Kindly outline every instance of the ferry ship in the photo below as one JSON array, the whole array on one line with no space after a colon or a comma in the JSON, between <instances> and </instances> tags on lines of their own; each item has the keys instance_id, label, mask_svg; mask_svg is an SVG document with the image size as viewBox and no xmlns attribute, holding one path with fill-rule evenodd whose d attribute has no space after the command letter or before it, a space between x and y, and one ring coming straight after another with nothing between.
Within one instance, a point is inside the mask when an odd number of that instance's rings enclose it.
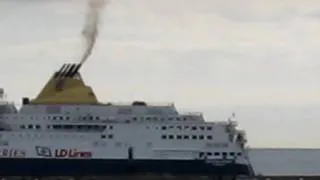
<instances>
[{"instance_id":1,"label":"ferry ship","mask_svg":"<svg viewBox=\"0 0 320 180\"><path fill-rule=\"evenodd\" d=\"M237 123L233 118L218 122L206 121L201 113L182 113L178 111L173 103L163 104L157 104L140 101L136 101L128 103L99 102L91 87L85 84L79 71L81 64L73 63L62 64L61 69L57 70L34 99L22 98L22 105L19 109L12 103L3 98L4 93L2 88L0 92L2 100L0 106L0 175L5 176L11 175L18 176L70 176L91 175L95 176L104 175L121 175L131 173L147 173L181 175L252 175L253 171L247 153L245 131L237 129Z\"/></svg>"}]
</instances>

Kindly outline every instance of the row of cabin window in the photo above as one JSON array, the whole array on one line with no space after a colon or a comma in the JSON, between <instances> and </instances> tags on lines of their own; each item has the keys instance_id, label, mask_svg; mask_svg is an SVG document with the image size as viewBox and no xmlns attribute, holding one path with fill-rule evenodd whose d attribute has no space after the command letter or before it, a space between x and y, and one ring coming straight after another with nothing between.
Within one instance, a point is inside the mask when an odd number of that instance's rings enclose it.
<instances>
[{"instance_id":1,"label":"row of cabin window","mask_svg":"<svg viewBox=\"0 0 320 180\"><path fill-rule=\"evenodd\" d=\"M69 135L63 134L65 135L59 134L11 134L12 137L27 138L49 138L47 137L53 138L57 138L61 137L62 138L69 138L67 137L74 138L83 138L86 136L80 135Z\"/></svg>"},{"instance_id":2,"label":"row of cabin window","mask_svg":"<svg viewBox=\"0 0 320 180\"><path fill-rule=\"evenodd\" d=\"M195 140L200 139L198 140L203 140L205 137L204 135L198 135L200 136L194 135L176 135L176 137L173 135L162 135L161 138L164 139L191 139ZM206 139L208 140L212 140L214 138L210 135L208 135L207 137L206 135Z\"/></svg>"},{"instance_id":3,"label":"row of cabin window","mask_svg":"<svg viewBox=\"0 0 320 180\"><path fill-rule=\"evenodd\" d=\"M111 134L107 135L101 135L101 139L107 139L105 138L112 139L113 139L113 135Z\"/></svg>"},{"instance_id":4,"label":"row of cabin window","mask_svg":"<svg viewBox=\"0 0 320 180\"><path fill-rule=\"evenodd\" d=\"M24 135L25 134L13 134L10 136L15 136L22 137L26 136L29 137L33 136L34 137L43 137L47 136L54 137L54 136L56 137L57 135L52 135L36 134L31 134L33 135L28 134ZM101 138L104 139L113 139L114 135L113 134L109 134L107 135L101 135ZM76 136L74 135L60 135L58 136L62 136L66 138L67 137L71 137L75 138ZM79 137L80 137L82 136L77 136Z\"/></svg>"},{"instance_id":5,"label":"row of cabin window","mask_svg":"<svg viewBox=\"0 0 320 180\"><path fill-rule=\"evenodd\" d=\"M78 129L89 129L100 130L104 130L108 127L105 125L47 125L47 129ZM20 125L20 129L41 129L41 126L39 125L34 125L28 124L30 125ZM109 125L111 126L108 126L111 131L113 128L113 126Z\"/></svg>"},{"instance_id":6,"label":"row of cabin window","mask_svg":"<svg viewBox=\"0 0 320 180\"><path fill-rule=\"evenodd\" d=\"M230 153L224 152L219 153L221 152L213 152L215 153L209 152L201 152L200 155L213 156L211 155L217 156L221 156L219 155L226 156L229 154L229 156L240 156L243 154L240 152L236 152L238 153L232 152L228 152Z\"/></svg>"},{"instance_id":7,"label":"row of cabin window","mask_svg":"<svg viewBox=\"0 0 320 180\"><path fill-rule=\"evenodd\" d=\"M61 130L59 129L68 130L76 129L79 130L93 130L102 131L106 129L108 127L105 125L51 125L53 130L54 129ZM109 127L108 129L112 130L113 128L113 126L107 126Z\"/></svg>"},{"instance_id":8,"label":"row of cabin window","mask_svg":"<svg viewBox=\"0 0 320 180\"><path fill-rule=\"evenodd\" d=\"M203 130L207 129L205 130L212 130L212 127L210 126L205 127L203 126L197 126L199 127L195 126L190 127L188 126L182 126L184 127L180 126L176 126L176 128L182 130L182 128L185 129L197 130L198 129ZM172 126L162 126L161 129L164 130L168 129L172 129L175 127L171 125Z\"/></svg>"},{"instance_id":9,"label":"row of cabin window","mask_svg":"<svg viewBox=\"0 0 320 180\"><path fill-rule=\"evenodd\" d=\"M177 118L170 117L166 118L162 117L140 117L140 120L166 120L164 119L169 120L175 120L179 121L181 120L186 121L187 119L187 117L175 117ZM53 120L70 120L70 117L68 116L49 116L48 119ZM86 117L88 116L84 117L81 117L82 120L100 120L100 117L98 116L95 117L91 116ZM132 120L137 121L139 117L132 117ZM28 117L31 119L33 119L33 116L30 116L32 117ZM17 119L17 117L14 117L14 119ZM37 119L39 118L37 117L36 117Z\"/></svg>"},{"instance_id":10,"label":"row of cabin window","mask_svg":"<svg viewBox=\"0 0 320 180\"><path fill-rule=\"evenodd\" d=\"M155 120L153 121L162 120L162 121L166 120L173 121L171 120L181 121L185 121L189 119L186 117L174 117L176 118L172 117L165 117L167 118L161 117L140 117L140 120ZM138 117L132 117L133 122L134 121L138 121Z\"/></svg>"},{"instance_id":11,"label":"row of cabin window","mask_svg":"<svg viewBox=\"0 0 320 180\"><path fill-rule=\"evenodd\" d=\"M50 119L55 120L70 120L70 117L68 116L54 116ZM100 120L100 117L99 116L93 117L94 116L90 116L86 117L79 117L83 120Z\"/></svg>"},{"instance_id":12,"label":"row of cabin window","mask_svg":"<svg viewBox=\"0 0 320 180\"><path fill-rule=\"evenodd\" d=\"M68 116L45 116L43 117L42 118L42 119L57 120L69 120L72 118ZM100 117L99 116L95 117L90 116L88 117L83 117L80 119L85 120L100 120ZM37 119L41 119L37 116L30 116L29 119L33 120L34 118ZM0 119L5 118L3 119L8 119L8 117L0 117ZM16 117L13 117L13 119L18 119L18 116L14 116ZM20 117L20 119L23 119L23 117Z\"/></svg>"},{"instance_id":13,"label":"row of cabin window","mask_svg":"<svg viewBox=\"0 0 320 180\"><path fill-rule=\"evenodd\" d=\"M47 120L45 119L54 120L68 120L71 118L68 116L42 116L42 118L39 117L41 116L30 116L29 119L31 120L35 119L37 120L42 119ZM18 116L14 116L13 119L18 120L16 119L27 119L21 116L20 118ZM0 119L8 119L8 117L4 116L5 117L0 117Z\"/></svg>"},{"instance_id":14,"label":"row of cabin window","mask_svg":"<svg viewBox=\"0 0 320 180\"><path fill-rule=\"evenodd\" d=\"M186 121L187 119L187 117L175 117L177 118L170 117L166 118L162 117L140 117L140 120L155 120L153 121L161 120L165 120L165 119L170 121L171 120L175 120L179 121L181 120ZM63 116L54 116L53 115L52 120L57 120L55 119L62 120L68 120L71 118L69 117L68 116L64 118ZM99 116L95 117L90 116L88 117L82 117L82 120L100 120L100 117ZM132 117L133 122L134 121L138 121L139 117Z\"/></svg>"},{"instance_id":15,"label":"row of cabin window","mask_svg":"<svg viewBox=\"0 0 320 180\"><path fill-rule=\"evenodd\" d=\"M106 125L51 125L47 125L47 129L50 129L51 127L54 129L88 129L103 130L107 128L107 127ZM205 127L203 126L195 127L197 126L188 127L190 126L183 126L185 127L180 126L176 126L176 128L181 130L182 128L186 129L197 130L198 127L201 130L212 130L212 127L210 126ZM31 124L27 125L21 125L20 128L23 129L41 129L41 126L39 125L34 125ZM175 127L173 126L162 126L161 129L164 130L168 129L172 129ZM108 127L109 130L113 129L113 126L111 125L109 126Z\"/></svg>"},{"instance_id":16,"label":"row of cabin window","mask_svg":"<svg viewBox=\"0 0 320 180\"><path fill-rule=\"evenodd\" d=\"M175 117L177 118L171 117L166 118L162 117L140 117L140 120L155 120L153 121L162 120L162 121L167 120L171 121L173 120L182 121L182 120L185 121L189 119L186 117ZM72 118L68 116L47 116L49 117L44 117L41 119L58 120L69 120ZM94 116L90 116L86 117L81 117L82 120L100 120L100 118L99 116L93 117ZM132 117L133 122L138 120L138 117ZM32 116L31 116L28 118L32 120L35 118ZM17 115L16 117L15 115L14 119L18 119ZM36 116L35 119L40 119L40 118ZM4 117L4 119L7 119L7 117ZM23 117L19 118L22 119L22 118ZM1 116L0 119L2 118Z\"/></svg>"},{"instance_id":17,"label":"row of cabin window","mask_svg":"<svg viewBox=\"0 0 320 180\"><path fill-rule=\"evenodd\" d=\"M179 121L181 120L186 121L187 119L187 117L175 117L177 118L170 117L166 118L162 117L139 117L141 118L137 117L132 117L133 122L134 121L138 121L139 119L142 120L148 120L146 121L150 120L148 121L152 120L156 121L160 120L164 121L165 120L175 120ZM100 120L100 117L95 117L95 118L91 116L87 117L82 117L82 120ZM63 117L60 117L61 121L62 120L61 118Z\"/></svg>"}]
</instances>

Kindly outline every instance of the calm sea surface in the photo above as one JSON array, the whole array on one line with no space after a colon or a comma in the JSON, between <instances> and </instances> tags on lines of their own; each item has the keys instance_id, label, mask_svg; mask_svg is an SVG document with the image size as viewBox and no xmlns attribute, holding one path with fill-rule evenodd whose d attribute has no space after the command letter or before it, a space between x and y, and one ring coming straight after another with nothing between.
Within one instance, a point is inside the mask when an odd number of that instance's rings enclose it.
<instances>
[{"instance_id":1,"label":"calm sea surface","mask_svg":"<svg viewBox=\"0 0 320 180\"><path fill-rule=\"evenodd\" d=\"M259 173L263 175L320 175L320 149L251 149L249 152L250 160L254 167L256 173Z\"/></svg>"}]
</instances>

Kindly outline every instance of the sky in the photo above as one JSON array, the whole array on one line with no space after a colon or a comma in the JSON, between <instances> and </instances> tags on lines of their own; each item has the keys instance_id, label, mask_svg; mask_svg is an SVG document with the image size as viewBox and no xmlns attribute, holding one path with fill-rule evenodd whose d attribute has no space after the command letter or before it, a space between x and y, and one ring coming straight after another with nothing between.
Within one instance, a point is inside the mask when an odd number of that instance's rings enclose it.
<instances>
[{"instance_id":1,"label":"sky","mask_svg":"<svg viewBox=\"0 0 320 180\"><path fill-rule=\"evenodd\" d=\"M320 124L318 112L320 105L320 63L318 59L320 55L320 1L302 0L198 0L111 0L103 13L97 42L92 55L81 70L84 79L94 90L101 101L122 101L142 100L154 102L175 102L177 108L183 110L193 110L203 112L208 121L224 120L234 111L237 115L239 126L246 130L250 147L287 147L320 148L320 142L315 140L320 134L319 128ZM83 47L83 41L81 34L87 4L85 0L0 0L0 7L0 76L1 85L7 92L8 98L19 105L22 97L35 97L51 75L56 70L65 62L79 62Z\"/></svg>"}]
</instances>

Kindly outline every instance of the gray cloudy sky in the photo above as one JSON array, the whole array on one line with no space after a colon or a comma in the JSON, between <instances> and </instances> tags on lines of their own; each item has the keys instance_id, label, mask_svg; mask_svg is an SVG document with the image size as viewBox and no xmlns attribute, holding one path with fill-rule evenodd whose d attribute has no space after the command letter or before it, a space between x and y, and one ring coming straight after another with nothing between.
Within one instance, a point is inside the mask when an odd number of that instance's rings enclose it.
<instances>
[{"instance_id":1,"label":"gray cloudy sky","mask_svg":"<svg viewBox=\"0 0 320 180\"><path fill-rule=\"evenodd\" d=\"M312 140L320 136L317 128L320 124L317 120L320 116L316 114L320 106L320 63L319 59L320 37L320 1L316 0L220 0L112 0L103 13L101 31L93 54L82 71L85 81L92 86L102 101L130 101L136 99L143 99L149 101L174 101L178 108L196 109L207 114L208 120L220 120L235 110L238 114L240 125L248 131L250 146L287 147L320 147L320 143ZM22 96L35 97L53 71L66 61L78 61L82 50L81 30L83 25L86 6L85 0L33 0L29 1L19 0L1 0L0 5L0 58L2 63L0 81L2 86L6 88L9 99L19 102ZM299 136L299 140L293 139Z\"/></svg>"}]
</instances>

